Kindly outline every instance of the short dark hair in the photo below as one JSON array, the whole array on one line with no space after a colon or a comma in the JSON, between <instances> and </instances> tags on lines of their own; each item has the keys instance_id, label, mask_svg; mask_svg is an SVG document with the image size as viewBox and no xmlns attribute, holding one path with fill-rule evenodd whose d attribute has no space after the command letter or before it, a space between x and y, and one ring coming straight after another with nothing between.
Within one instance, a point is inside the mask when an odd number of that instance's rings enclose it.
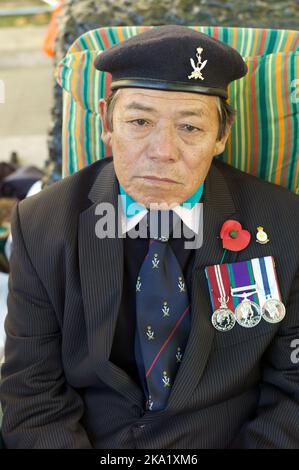
<instances>
[{"instance_id":1,"label":"short dark hair","mask_svg":"<svg viewBox=\"0 0 299 470\"><path fill-rule=\"evenodd\" d=\"M219 118L219 127L218 131L217 140L221 140L225 135L228 127L231 127L234 121L236 113L235 109L229 104L225 98L221 97L216 97L218 98L217 102L217 106Z\"/></svg>"},{"instance_id":2,"label":"short dark hair","mask_svg":"<svg viewBox=\"0 0 299 470\"><path fill-rule=\"evenodd\" d=\"M218 131L217 140L221 140L225 135L228 127L229 127L233 124L235 117L235 111L233 107L227 102L225 98L221 97L217 97L217 106L219 118L219 127ZM112 91L106 100L107 107L107 111L108 129L113 132L113 113L116 102L119 89Z\"/></svg>"}]
</instances>

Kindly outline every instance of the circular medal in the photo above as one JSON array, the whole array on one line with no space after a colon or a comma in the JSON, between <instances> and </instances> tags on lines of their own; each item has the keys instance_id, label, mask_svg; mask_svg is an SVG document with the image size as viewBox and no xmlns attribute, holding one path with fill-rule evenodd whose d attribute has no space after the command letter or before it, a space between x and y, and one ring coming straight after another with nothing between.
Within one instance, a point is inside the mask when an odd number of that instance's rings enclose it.
<instances>
[{"instance_id":1,"label":"circular medal","mask_svg":"<svg viewBox=\"0 0 299 470\"><path fill-rule=\"evenodd\" d=\"M230 309L221 307L215 311L212 316L212 323L215 328L219 331L224 332L231 330L235 325L235 318L233 313Z\"/></svg>"},{"instance_id":2,"label":"circular medal","mask_svg":"<svg viewBox=\"0 0 299 470\"><path fill-rule=\"evenodd\" d=\"M286 312L286 310L284 304L279 300L275 299L268 299L265 303L262 308L262 316L267 322L272 323L278 323L284 319Z\"/></svg>"},{"instance_id":3,"label":"circular medal","mask_svg":"<svg viewBox=\"0 0 299 470\"><path fill-rule=\"evenodd\" d=\"M261 314L261 310L258 304L248 299L245 299L236 307L235 312L235 317L237 321L242 327L249 328L255 327L260 321L262 317Z\"/></svg>"}]
</instances>

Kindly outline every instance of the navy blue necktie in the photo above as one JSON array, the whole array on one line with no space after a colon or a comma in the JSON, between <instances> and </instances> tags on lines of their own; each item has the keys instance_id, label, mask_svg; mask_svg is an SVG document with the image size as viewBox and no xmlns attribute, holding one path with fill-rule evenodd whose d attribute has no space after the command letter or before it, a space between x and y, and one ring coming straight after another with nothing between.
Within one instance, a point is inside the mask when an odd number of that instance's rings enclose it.
<instances>
[{"instance_id":1,"label":"navy blue necktie","mask_svg":"<svg viewBox=\"0 0 299 470\"><path fill-rule=\"evenodd\" d=\"M190 329L190 304L182 271L177 259L168 241L154 240L150 239L148 252L139 271L136 286L136 341L135 345L140 354L143 367L139 367L145 387L147 401L146 408L151 411L165 409L179 367L182 361Z\"/></svg>"}]
</instances>

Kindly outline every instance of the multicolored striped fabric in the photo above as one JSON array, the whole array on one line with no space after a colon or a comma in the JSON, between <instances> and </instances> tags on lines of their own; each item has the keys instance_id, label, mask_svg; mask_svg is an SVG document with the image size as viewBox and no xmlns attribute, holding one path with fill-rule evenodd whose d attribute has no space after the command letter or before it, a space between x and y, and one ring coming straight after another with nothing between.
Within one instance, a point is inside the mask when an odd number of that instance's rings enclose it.
<instances>
[{"instance_id":1,"label":"multicolored striped fabric","mask_svg":"<svg viewBox=\"0 0 299 470\"><path fill-rule=\"evenodd\" d=\"M248 65L249 71L246 77L231 84L229 91L229 101L237 111L236 121L234 125L225 151L220 158L237 168L288 188L299 193L299 134L298 130L299 114L299 32L295 31L224 27L194 27L193 28L210 35L236 48L241 54ZM98 112L98 101L109 94L110 82L110 75L96 71L93 66L94 59L101 51L115 44L150 28L151 27L118 27L102 28L87 32L75 41L58 67L56 73L57 80L64 90L63 119L63 176L71 174L89 164L108 155L110 151L101 141L101 124Z\"/></svg>"}]
</instances>

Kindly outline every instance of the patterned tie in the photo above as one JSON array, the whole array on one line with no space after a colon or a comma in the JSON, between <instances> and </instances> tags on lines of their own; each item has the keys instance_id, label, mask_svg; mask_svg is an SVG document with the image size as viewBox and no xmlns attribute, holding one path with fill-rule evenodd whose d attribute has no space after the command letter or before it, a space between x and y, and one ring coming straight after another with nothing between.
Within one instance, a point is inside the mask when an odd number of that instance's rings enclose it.
<instances>
[{"instance_id":1,"label":"patterned tie","mask_svg":"<svg viewBox=\"0 0 299 470\"><path fill-rule=\"evenodd\" d=\"M168 241L150 240L148 252L139 271L136 286L136 311L137 323L135 348L140 354L142 365L139 369L144 383L147 398L146 409L151 410L161 410L165 408L180 364L183 357L190 329L190 305L182 271L175 255Z\"/></svg>"}]
</instances>

